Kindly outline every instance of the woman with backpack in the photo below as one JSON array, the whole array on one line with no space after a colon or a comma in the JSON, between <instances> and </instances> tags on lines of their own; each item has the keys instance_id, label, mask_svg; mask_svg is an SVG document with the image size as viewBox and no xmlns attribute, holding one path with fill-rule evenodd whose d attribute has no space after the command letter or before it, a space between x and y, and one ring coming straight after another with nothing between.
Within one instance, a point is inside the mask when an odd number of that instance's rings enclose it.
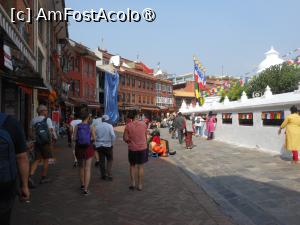
<instances>
[{"instance_id":1,"label":"woman with backpack","mask_svg":"<svg viewBox=\"0 0 300 225\"><path fill-rule=\"evenodd\" d=\"M89 192L88 189L90 181L92 160L94 155L94 149L92 143L95 138L92 134L89 122L90 117L88 112L84 111L83 113L82 111L82 123L78 124L75 128L74 134L75 142L75 154L78 161L78 163L80 171L80 177L81 187L80 187L83 192L84 195L88 195Z\"/></svg>"}]
</instances>

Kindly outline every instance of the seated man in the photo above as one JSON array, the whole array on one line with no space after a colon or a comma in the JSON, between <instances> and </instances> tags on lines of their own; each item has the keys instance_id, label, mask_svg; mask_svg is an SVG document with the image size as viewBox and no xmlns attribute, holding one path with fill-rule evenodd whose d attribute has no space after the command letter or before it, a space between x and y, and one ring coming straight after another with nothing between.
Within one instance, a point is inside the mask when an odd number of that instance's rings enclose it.
<instances>
[{"instance_id":1,"label":"seated man","mask_svg":"<svg viewBox=\"0 0 300 225\"><path fill-rule=\"evenodd\" d=\"M160 133L157 129L153 131L151 135L152 136L150 140L149 147L150 150L155 153L159 154L161 156L168 156L168 154L167 141L163 140L160 139Z\"/></svg>"}]
</instances>

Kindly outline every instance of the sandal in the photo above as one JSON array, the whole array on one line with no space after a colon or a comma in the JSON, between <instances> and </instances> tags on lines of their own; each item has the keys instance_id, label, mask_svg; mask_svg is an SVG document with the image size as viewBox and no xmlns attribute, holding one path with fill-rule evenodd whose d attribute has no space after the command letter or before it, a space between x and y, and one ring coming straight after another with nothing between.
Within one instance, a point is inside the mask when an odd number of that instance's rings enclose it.
<instances>
[{"instance_id":1,"label":"sandal","mask_svg":"<svg viewBox=\"0 0 300 225\"><path fill-rule=\"evenodd\" d=\"M131 186L133 185L129 186L129 189L133 191L135 188L135 186Z\"/></svg>"}]
</instances>

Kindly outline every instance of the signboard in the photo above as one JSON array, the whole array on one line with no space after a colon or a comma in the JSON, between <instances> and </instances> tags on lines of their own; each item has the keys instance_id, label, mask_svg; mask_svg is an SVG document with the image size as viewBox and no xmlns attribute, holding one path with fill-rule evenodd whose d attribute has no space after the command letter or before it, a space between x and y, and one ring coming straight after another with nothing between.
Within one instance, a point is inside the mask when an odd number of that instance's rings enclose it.
<instances>
[{"instance_id":1,"label":"signboard","mask_svg":"<svg viewBox=\"0 0 300 225\"><path fill-rule=\"evenodd\" d=\"M59 124L60 119L59 112L60 111L53 111L52 114L52 121L57 124Z\"/></svg>"},{"instance_id":2,"label":"signboard","mask_svg":"<svg viewBox=\"0 0 300 225\"><path fill-rule=\"evenodd\" d=\"M10 20L9 16L8 16L3 8L0 3L0 28L2 28L6 33L11 40L17 47L24 56L26 58L33 68L36 68L36 61L34 55L32 51L26 42L20 34L16 27L14 26Z\"/></svg>"},{"instance_id":3,"label":"signboard","mask_svg":"<svg viewBox=\"0 0 300 225\"><path fill-rule=\"evenodd\" d=\"M11 51L10 47L6 45L3 45L4 57L4 66L11 70L13 70L12 60Z\"/></svg>"}]
</instances>

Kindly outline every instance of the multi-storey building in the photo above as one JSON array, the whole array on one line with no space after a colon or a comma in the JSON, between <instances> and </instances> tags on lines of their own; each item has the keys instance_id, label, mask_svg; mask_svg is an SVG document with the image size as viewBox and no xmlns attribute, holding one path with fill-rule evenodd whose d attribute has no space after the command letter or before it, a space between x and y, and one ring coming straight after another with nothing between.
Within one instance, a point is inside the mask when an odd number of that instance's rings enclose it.
<instances>
[{"instance_id":1,"label":"multi-storey building","mask_svg":"<svg viewBox=\"0 0 300 225\"><path fill-rule=\"evenodd\" d=\"M67 101L65 102L66 106L69 106L69 110L65 111L72 111L83 104L87 105L91 113L96 113L100 108L99 101L97 101L97 95L96 90L97 86L96 71L96 61L100 59L95 55L95 53L85 46L72 40L68 40L68 43L64 54L64 58L63 69L67 75L66 76L69 84L68 95Z\"/></svg>"},{"instance_id":2,"label":"multi-storey building","mask_svg":"<svg viewBox=\"0 0 300 225\"><path fill-rule=\"evenodd\" d=\"M141 62L136 62L123 58L119 57L118 61L119 63L115 68L119 75L118 100L118 106L121 120L125 121L124 120L127 113L131 110L135 109L139 110L147 117L151 119L153 116L158 115L161 110L159 106L162 106L163 102L165 102L169 95L169 92L166 90L172 90L171 85L169 81L160 81L160 84L163 84L164 90L160 95L164 101L157 103L157 99L158 95L156 89L157 78L153 74L153 70L149 68ZM106 51L102 50L102 58L101 56L102 65L106 65L112 63L110 59L114 56ZM104 76L105 71L100 65L100 76Z\"/></svg>"},{"instance_id":3,"label":"multi-storey building","mask_svg":"<svg viewBox=\"0 0 300 225\"><path fill-rule=\"evenodd\" d=\"M34 17L41 6L46 10L50 10L63 11L65 2L62 0L52 2L43 0L13 0L15 1L0 0L0 95L0 101L1 111L14 116L21 121L27 134L30 120L35 114L37 105L42 102L51 105L54 109L55 105L48 103L56 101L55 96L55 92L51 86L52 78L61 76L55 68L55 65L52 59L53 50L57 49L57 44L68 36L67 26L67 22L43 21L37 22L34 18L32 23L17 21L14 24L11 20L11 9L15 8L17 12L21 10L25 12L25 19L28 19L26 8L31 8Z\"/></svg>"}]
</instances>

